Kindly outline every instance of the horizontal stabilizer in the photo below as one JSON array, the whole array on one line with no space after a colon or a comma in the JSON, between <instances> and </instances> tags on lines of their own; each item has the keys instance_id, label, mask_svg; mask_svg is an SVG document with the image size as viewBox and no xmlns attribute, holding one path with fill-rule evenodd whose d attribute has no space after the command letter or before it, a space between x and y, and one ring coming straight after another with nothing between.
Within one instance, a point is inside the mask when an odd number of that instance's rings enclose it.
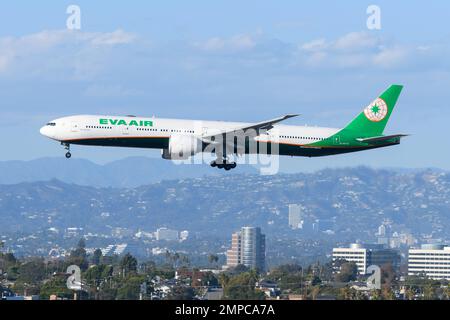
<instances>
[{"instance_id":1,"label":"horizontal stabilizer","mask_svg":"<svg viewBox=\"0 0 450 320\"><path fill-rule=\"evenodd\" d=\"M361 138L355 139L360 142L371 143L383 142L387 142L390 140L396 140L401 141L399 140L403 137L409 136L406 134L397 134L393 135L383 136L378 136L366 138Z\"/></svg>"}]
</instances>

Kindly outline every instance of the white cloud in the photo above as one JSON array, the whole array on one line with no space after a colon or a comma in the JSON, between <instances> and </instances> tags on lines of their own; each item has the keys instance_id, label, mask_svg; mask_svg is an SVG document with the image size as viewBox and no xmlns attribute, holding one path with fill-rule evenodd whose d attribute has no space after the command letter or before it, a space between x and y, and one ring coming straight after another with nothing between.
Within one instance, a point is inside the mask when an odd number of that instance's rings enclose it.
<instances>
[{"instance_id":1,"label":"white cloud","mask_svg":"<svg viewBox=\"0 0 450 320\"><path fill-rule=\"evenodd\" d=\"M131 43L137 38L135 34L124 32L124 31L120 29L110 33L96 33L90 34L90 37L92 37L91 43L94 45L107 45L111 46L123 44L127 44Z\"/></svg>"},{"instance_id":2,"label":"white cloud","mask_svg":"<svg viewBox=\"0 0 450 320\"><path fill-rule=\"evenodd\" d=\"M364 32L351 32L339 38L335 41L333 45L335 49L340 50L357 50L355 51L366 49L371 49L376 47L379 43L379 39L371 34Z\"/></svg>"},{"instance_id":3,"label":"white cloud","mask_svg":"<svg viewBox=\"0 0 450 320\"><path fill-rule=\"evenodd\" d=\"M408 46L399 44L391 44L381 38L366 32L352 32L332 41L327 41L322 38L307 42L298 46L299 50L298 56L305 66L309 67L334 68L366 68L371 67L394 68L404 66L419 50L424 51L422 47L412 51Z\"/></svg>"},{"instance_id":4,"label":"white cloud","mask_svg":"<svg viewBox=\"0 0 450 320\"><path fill-rule=\"evenodd\" d=\"M203 43L197 43L197 46L207 51L215 51L223 49L225 47L226 43L224 39L218 37L214 37L209 39Z\"/></svg>"},{"instance_id":5,"label":"white cloud","mask_svg":"<svg viewBox=\"0 0 450 320\"><path fill-rule=\"evenodd\" d=\"M402 65L408 61L406 60L410 57L411 52L405 47L396 46L391 48L384 48L372 58L375 65L387 68L388 67L393 67L397 66Z\"/></svg>"},{"instance_id":6,"label":"white cloud","mask_svg":"<svg viewBox=\"0 0 450 320\"><path fill-rule=\"evenodd\" d=\"M213 37L203 42L198 42L194 43L194 46L201 49L201 50L213 52L224 51L230 51L234 52L237 51L253 49L256 45L256 40L255 36L247 34L238 34L229 38Z\"/></svg>"},{"instance_id":7,"label":"white cloud","mask_svg":"<svg viewBox=\"0 0 450 320\"><path fill-rule=\"evenodd\" d=\"M300 49L307 51L321 51L327 49L329 46L325 39L319 39L300 45Z\"/></svg>"},{"instance_id":8,"label":"white cloud","mask_svg":"<svg viewBox=\"0 0 450 320\"><path fill-rule=\"evenodd\" d=\"M243 34L232 37L230 41L230 44L233 49L241 50L252 49L256 44L256 43L252 36L246 34Z\"/></svg>"},{"instance_id":9,"label":"white cloud","mask_svg":"<svg viewBox=\"0 0 450 320\"><path fill-rule=\"evenodd\" d=\"M84 95L90 97L120 97L135 96L142 95L143 92L133 89L125 88L121 85L101 85L95 84L90 86L84 91Z\"/></svg>"},{"instance_id":10,"label":"white cloud","mask_svg":"<svg viewBox=\"0 0 450 320\"><path fill-rule=\"evenodd\" d=\"M68 66L76 67L81 66L84 62L89 63L89 59L85 52L90 51L95 55L94 51L99 48L110 49L115 46L132 43L136 39L135 35L119 29L115 31L107 33L102 33L98 32L92 33L67 30L47 30L32 34L19 37L6 37L0 38L0 74L15 68L20 69L26 66L29 68L28 73L33 74L44 67L50 69L57 67ZM86 61L79 61L80 56L84 59L88 58Z\"/></svg>"}]
</instances>

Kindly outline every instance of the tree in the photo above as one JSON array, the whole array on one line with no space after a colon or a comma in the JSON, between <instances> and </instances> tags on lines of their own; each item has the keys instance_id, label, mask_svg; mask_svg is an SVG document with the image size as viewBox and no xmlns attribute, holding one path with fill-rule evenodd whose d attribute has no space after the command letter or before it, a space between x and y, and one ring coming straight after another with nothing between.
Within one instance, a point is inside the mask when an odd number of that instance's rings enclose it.
<instances>
[{"instance_id":1,"label":"tree","mask_svg":"<svg viewBox=\"0 0 450 320\"><path fill-rule=\"evenodd\" d=\"M19 276L17 280L20 282L31 284L36 284L40 282L45 279L46 275L46 267L42 259L34 259L24 263L19 266L18 270Z\"/></svg>"},{"instance_id":2,"label":"tree","mask_svg":"<svg viewBox=\"0 0 450 320\"><path fill-rule=\"evenodd\" d=\"M450 300L450 286L448 285L444 287L443 292L443 299L446 300Z\"/></svg>"},{"instance_id":3,"label":"tree","mask_svg":"<svg viewBox=\"0 0 450 320\"><path fill-rule=\"evenodd\" d=\"M112 276L113 270L112 266L110 266L101 264L96 266L91 267L84 273L83 277L86 282L89 286L94 286L96 287L101 285L101 284L105 282Z\"/></svg>"},{"instance_id":4,"label":"tree","mask_svg":"<svg viewBox=\"0 0 450 320\"><path fill-rule=\"evenodd\" d=\"M219 282L222 287L223 288L228 285L230 278L225 272L223 272L219 274L218 278Z\"/></svg>"},{"instance_id":5,"label":"tree","mask_svg":"<svg viewBox=\"0 0 450 320\"><path fill-rule=\"evenodd\" d=\"M381 300L382 298L381 290L377 289L373 289L370 293L371 300Z\"/></svg>"},{"instance_id":6,"label":"tree","mask_svg":"<svg viewBox=\"0 0 450 320\"><path fill-rule=\"evenodd\" d=\"M424 287L424 299L427 300L435 300L437 297L436 291L436 287L432 286L434 285L430 283Z\"/></svg>"},{"instance_id":7,"label":"tree","mask_svg":"<svg viewBox=\"0 0 450 320\"><path fill-rule=\"evenodd\" d=\"M167 298L169 299L167 300L192 300L195 296L195 292L193 288L185 286L177 286L173 287Z\"/></svg>"},{"instance_id":8,"label":"tree","mask_svg":"<svg viewBox=\"0 0 450 320\"><path fill-rule=\"evenodd\" d=\"M201 285L204 286L218 286L219 283L218 280L215 275L211 272L207 272L203 274L201 280Z\"/></svg>"},{"instance_id":9,"label":"tree","mask_svg":"<svg viewBox=\"0 0 450 320\"><path fill-rule=\"evenodd\" d=\"M341 282L348 283L348 282L356 280L358 272L357 265L353 262L346 262L341 265L339 273L336 276L336 281Z\"/></svg>"},{"instance_id":10,"label":"tree","mask_svg":"<svg viewBox=\"0 0 450 320\"><path fill-rule=\"evenodd\" d=\"M314 286L320 285L322 282L322 281L318 276L314 276L311 281L311 285Z\"/></svg>"},{"instance_id":11,"label":"tree","mask_svg":"<svg viewBox=\"0 0 450 320\"><path fill-rule=\"evenodd\" d=\"M312 300L315 300L320 292L320 288L316 286L314 287L313 287L310 293L311 295Z\"/></svg>"},{"instance_id":12,"label":"tree","mask_svg":"<svg viewBox=\"0 0 450 320\"><path fill-rule=\"evenodd\" d=\"M96 249L93 254L92 259L92 264L97 265L99 265L102 257L102 251L100 249Z\"/></svg>"},{"instance_id":13,"label":"tree","mask_svg":"<svg viewBox=\"0 0 450 320\"><path fill-rule=\"evenodd\" d=\"M265 298L265 294L263 292L255 290L255 285L258 279L257 273L252 270L252 271L241 273L237 275L230 278L227 284L224 288L224 296L226 299L237 300L262 300Z\"/></svg>"},{"instance_id":14,"label":"tree","mask_svg":"<svg viewBox=\"0 0 450 320\"><path fill-rule=\"evenodd\" d=\"M84 238L81 238L78 243L77 246L77 248L81 249L85 249L86 247L86 243Z\"/></svg>"},{"instance_id":15,"label":"tree","mask_svg":"<svg viewBox=\"0 0 450 320\"><path fill-rule=\"evenodd\" d=\"M182 266L189 266L190 264L190 260L188 256L186 255L182 255L178 257L180 258L179 259L181 262Z\"/></svg>"},{"instance_id":16,"label":"tree","mask_svg":"<svg viewBox=\"0 0 450 320\"><path fill-rule=\"evenodd\" d=\"M86 271L89 265L87 258L85 247L86 246L84 238L81 238L78 243L76 249L72 251L71 252L69 259L67 260L67 264L70 265L75 265L79 266L81 270Z\"/></svg>"},{"instance_id":17,"label":"tree","mask_svg":"<svg viewBox=\"0 0 450 320\"><path fill-rule=\"evenodd\" d=\"M141 276L131 276L123 280L122 280L118 289L117 290L117 295L116 299L119 300L138 300L140 292L141 284L145 281L145 277Z\"/></svg>"},{"instance_id":18,"label":"tree","mask_svg":"<svg viewBox=\"0 0 450 320\"><path fill-rule=\"evenodd\" d=\"M289 264L285 265L282 265L278 267L273 269L268 276L267 279L272 281L277 282L281 290L287 290L292 293L304 293L303 291L305 278L303 273L303 269L300 265L294 264Z\"/></svg>"},{"instance_id":19,"label":"tree","mask_svg":"<svg viewBox=\"0 0 450 320\"><path fill-rule=\"evenodd\" d=\"M390 286L386 285L383 285L382 296L383 299L386 300L395 300L396 298L396 297Z\"/></svg>"},{"instance_id":20,"label":"tree","mask_svg":"<svg viewBox=\"0 0 450 320\"><path fill-rule=\"evenodd\" d=\"M219 257L218 256L214 254L210 254L209 256L208 254L208 261L211 266L213 263L217 263L219 259Z\"/></svg>"},{"instance_id":21,"label":"tree","mask_svg":"<svg viewBox=\"0 0 450 320\"><path fill-rule=\"evenodd\" d=\"M66 279L63 277L56 277L47 282L41 287L40 291L40 295L41 299L45 300L49 299L51 295L55 295L60 298L70 299L73 298L73 291L68 289L66 285Z\"/></svg>"},{"instance_id":22,"label":"tree","mask_svg":"<svg viewBox=\"0 0 450 320\"><path fill-rule=\"evenodd\" d=\"M242 264L239 264L231 270L230 269L230 273L236 274L245 273L243 272L248 272L249 270L250 269L246 266Z\"/></svg>"},{"instance_id":23,"label":"tree","mask_svg":"<svg viewBox=\"0 0 450 320\"><path fill-rule=\"evenodd\" d=\"M416 294L414 289L410 287L409 286L406 290L405 288L405 298L408 300L414 300L415 296L415 294Z\"/></svg>"},{"instance_id":24,"label":"tree","mask_svg":"<svg viewBox=\"0 0 450 320\"><path fill-rule=\"evenodd\" d=\"M122 259L120 263L120 266L124 273L124 275L130 273L135 273L137 270L137 259L134 257L129 253L127 253Z\"/></svg>"},{"instance_id":25,"label":"tree","mask_svg":"<svg viewBox=\"0 0 450 320\"><path fill-rule=\"evenodd\" d=\"M389 264L385 264L380 267L381 271L381 283L386 285L387 286L392 287L395 281L396 273L392 265L393 264L387 263Z\"/></svg>"}]
</instances>

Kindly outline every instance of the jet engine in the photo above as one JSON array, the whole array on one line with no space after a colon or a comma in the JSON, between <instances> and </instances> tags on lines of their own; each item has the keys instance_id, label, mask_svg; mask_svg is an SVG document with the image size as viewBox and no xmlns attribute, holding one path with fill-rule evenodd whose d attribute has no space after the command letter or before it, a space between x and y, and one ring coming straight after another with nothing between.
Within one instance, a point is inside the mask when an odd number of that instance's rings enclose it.
<instances>
[{"instance_id":1,"label":"jet engine","mask_svg":"<svg viewBox=\"0 0 450 320\"><path fill-rule=\"evenodd\" d=\"M187 135L172 135L169 140L169 144L168 148L162 150L162 158L168 160L185 160L194 155L202 151L202 141L197 138L198 137Z\"/></svg>"}]
</instances>

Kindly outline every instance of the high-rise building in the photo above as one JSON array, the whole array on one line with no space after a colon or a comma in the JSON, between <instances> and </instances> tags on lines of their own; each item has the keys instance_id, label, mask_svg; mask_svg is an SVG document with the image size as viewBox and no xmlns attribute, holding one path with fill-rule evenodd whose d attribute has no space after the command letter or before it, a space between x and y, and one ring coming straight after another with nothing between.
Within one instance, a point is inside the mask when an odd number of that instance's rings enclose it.
<instances>
[{"instance_id":1,"label":"high-rise building","mask_svg":"<svg viewBox=\"0 0 450 320\"><path fill-rule=\"evenodd\" d=\"M290 204L289 207L289 227L293 229L298 229L302 228L302 221L301 212L301 208L299 205L295 204Z\"/></svg>"},{"instance_id":2,"label":"high-rise building","mask_svg":"<svg viewBox=\"0 0 450 320\"><path fill-rule=\"evenodd\" d=\"M409 249L408 260L408 276L423 274L431 278L438 280L443 279L450 280L450 247L448 246L432 244L425 244L419 249Z\"/></svg>"},{"instance_id":3,"label":"high-rise building","mask_svg":"<svg viewBox=\"0 0 450 320\"><path fill-rule=\"evenodd\" d=\"M240 232L237 232L232 234L231 248L227 252L227 266L230 267L234 267L240 264L241 264L241 257L240 259L241 251L241 236Z\"/></svg>"},{"instance_id":4,"label":"high-rise building","mask_svg":"<svg viewBox=\"0 0 450 320\"><path fill-rule=\"evenodd\" d=\"M363 245L357 244L352 244L347 248L333 248L332 259L334 265L337 265L337 262L340 261L354 262L358 269L358 274L365 274L368 266L367 261L367 249L362 246Z\"/></svg>"},{"instance_id":5,"label":"high-rise building","mask_svg":"<svg viewBox=\"0 0 450 320\"><path fill-rule=\"evenodd\" d=\"M232 242L231 249L227 251L227 267L234 267L241 264L253 269L265 270L265 235L261 233L261 229L258 227L243 227L240 231L233 234L232 237Z\"/></svg>"},{"instance_id":6,"label":"high-rise building","mask_svg":"<svg viewBox=\"0 0 450 320\"><path fill-rule=\"evenodd\" d=\"M384 224L381 224L378 229L378 231L377 235L381 237L385 237L386 235L386 228Z\"/></svg>"},{"instance_id":7,"label":"high-rise building","mask_svg":"<svg viewBox=\"0 0 450 320\"><path fill-rule=\"evenodd\" d=\"M400 253L396 250L384 248L386 246L375 244L368 244L364 245L360 244L352 244L347 248L333 248L332 258L336 267L338 261L354 262L357 266L359 274L366 274L367 267L371 265L376 265L380 267L386 264L391 264L394 269L398 269L400 265Z\"/></svg>"}]
</instances>

